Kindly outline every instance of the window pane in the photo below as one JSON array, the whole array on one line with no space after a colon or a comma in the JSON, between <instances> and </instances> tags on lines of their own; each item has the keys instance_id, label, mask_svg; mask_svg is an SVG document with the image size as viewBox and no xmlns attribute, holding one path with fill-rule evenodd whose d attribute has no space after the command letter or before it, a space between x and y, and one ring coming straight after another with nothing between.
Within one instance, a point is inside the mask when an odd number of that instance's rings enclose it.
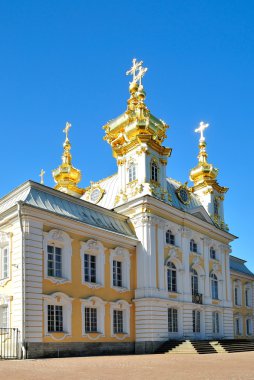
<instances>
[{"instance_id":1,"label":"window pane","mask_svg":"<svg viewBox=\"0 0 254 380\"><path fill-rule=\"evenodd\" d=\"M177 309L169 308L168 311L168 331L171 332L178 332L178 322L177 313Z\"/></svg>"},{"instance_id":2,"label":"window pane","mask_svg":"<svg viewBox=\"0 0 254 380\"><path fill-rule=\"evenodd\" d=\"M113 313L113 332L116 333L123 333L123 311L121 310L114 310Z\"/></svg>"},{"instance_id":3,"label":"window pane","mask_svg":"<svg viewBox=\"0 0 254 380\"><path fill-rule=\"evenodd\" d=\"M89 333L90 332L97 332L97 308L90 308L86 307L85 310L85 332Z\"/></svg>"},{"instance_id":4,"label":"window pane","mask_svg":"<svg viewBox=\"0 0 254 380\"><path fill-rule=\"evenodd\" d=\"M122 262L114 260L113 261L113 286L122 287Z\"/></svg>"}]
</instances>

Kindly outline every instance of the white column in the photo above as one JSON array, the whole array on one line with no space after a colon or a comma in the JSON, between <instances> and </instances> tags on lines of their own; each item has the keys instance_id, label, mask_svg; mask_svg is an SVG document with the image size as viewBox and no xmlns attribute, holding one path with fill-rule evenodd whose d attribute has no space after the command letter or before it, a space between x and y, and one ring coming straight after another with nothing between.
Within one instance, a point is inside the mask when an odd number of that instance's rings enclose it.
<instances>
[{"instance_id":1,"label":"white column","mask_svg":"<svg viewBox=\"0 0 254 380\"><path fill-rule=\"evenodd\" d=\"M138 245L137 250L137 288L149 288L156 289L156 274L157 270L156 261L156 244L155 225L155 221L153 217L144 213L135 220L134 218L133 222L137 236L141 244Z\"/></svg>"}]
</instances>

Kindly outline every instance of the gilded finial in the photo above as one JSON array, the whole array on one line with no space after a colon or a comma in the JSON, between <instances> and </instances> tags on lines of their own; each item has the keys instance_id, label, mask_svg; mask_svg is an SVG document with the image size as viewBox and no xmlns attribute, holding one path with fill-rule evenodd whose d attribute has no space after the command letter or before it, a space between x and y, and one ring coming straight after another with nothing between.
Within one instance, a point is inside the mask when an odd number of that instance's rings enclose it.
<instances>
[{"instance_id":1,"label":"gilded finial","mask_svg":"<svg viewBox=\"0 0 254 380\"><path fill-rule=\"evenodd\" d=\"M131 69L126 72L126 75L132 75L133 77L132 83L131 81L130 84L136 84L139 80L139 86L142 86L142 79L146 72L147 72L148 68L146 68L142 67L143 61L137 62L136 58L135 57L132 61L132 65Z\"/></svg>"},{"instance_id":2,"label":"gilded finial","mask_svg":"<svg viewBox=\"0 0 254 380\"><path fill-rule=\"evenodd\" d=\"M40 179L41 177L40 182L42 184L44 184L44 178L45 172L42 168L41 171L39 175Z\"/></svg>"},{"instance_id":3,"label":"gilded finial","mask_svg":"<svg viewBox=\"0 0 254 380\"><path fill-rule=\"evenodd\" d=\"M70 129L72 125L68 122L66 122L66 125L64 130L63 131L66 135L66 140L68 140L68 136L69 130Z\"/></svg>"},{"instance_id":4,"label":"gilded finial","mask_svg":"<svg viewBox=\"0 0 254 380\"><path fill-rule=\"evenodd\" d=\"M205 129L208 128L209 124L207 123L203 123L205 122L201 121L198 128L195 129L196 134L197 133L200 133L200 140L198 141L202 142L205 141L204 132Z\"/></svg>"}]
</instances>

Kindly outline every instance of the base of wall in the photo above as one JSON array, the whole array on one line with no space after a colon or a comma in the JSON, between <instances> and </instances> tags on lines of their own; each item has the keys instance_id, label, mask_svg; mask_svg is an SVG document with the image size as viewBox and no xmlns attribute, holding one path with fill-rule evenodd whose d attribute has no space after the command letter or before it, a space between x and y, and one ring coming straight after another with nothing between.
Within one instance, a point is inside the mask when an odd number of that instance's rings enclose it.
<instances>
[{"instance_id":1,"label":"base of wall","mask_svg":"<svg viewBox=\"0 0 254 380\"><path fill-rule=\"evenodd\" d=\"M27 343L27 359L46 358L75 357L89 356L106 355L114 355L135 354L135 342L95 342L91 343L83 342L77 342L65 343L61 342L57 343L53 342L51 343Z\"/></svg>"},{"instance_id":2,"label":"base of wall","mask_svg":"<svg viewBox=\"0 0 254 380\"><path fill-rule=\"evenodd\" d=\"M145 341L143 342L135 342L135 354L149 354L154 353L157 349L159 347L163 344L163 341Z\"/></svg>"}]
</instances>

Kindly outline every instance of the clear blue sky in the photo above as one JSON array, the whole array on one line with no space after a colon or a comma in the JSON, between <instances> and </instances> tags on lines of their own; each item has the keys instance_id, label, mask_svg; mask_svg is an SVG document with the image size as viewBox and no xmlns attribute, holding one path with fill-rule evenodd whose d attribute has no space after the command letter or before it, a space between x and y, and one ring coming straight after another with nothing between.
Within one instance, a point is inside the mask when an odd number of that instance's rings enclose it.
<instances>
[{"instance_id":1,"label":"clear blue sky","mask_svg":"<svg viewBox=\"0 0 254 380\"><path fill-rule=\"evenodd\" d=\"M47 185L53 186L51 171L60 164L64 136L62 132L67 120L71 122L73 127L70 133L74 165L83 171L82 187L88 185L90 180L96 181L115 172L116 166L109 146L103 139L102 125L125 110L128 96L128 80L124 72L130 67L132 58L142 59L149 70L144 81L147 97L147 103L153 114L163 119L171 126L165 145L173 147L173 153L168 165L168 176L184 181L188 180L189 170L197 163L198 137L193 131L201 119L211 124L206 133L209 161L219 168L219 183L230 188L225 200L225 215L231 232L240 237L233 245L233 254L248 260L250 269L254 270L253 233L253 183L254 55L254 2L246 0L178 0L136 1L22 0L0 0L0 42L1 52L0 71L1 149L2 164L0 197L28 179L39 181L38 175L42 167L46 172L45 181Z\"/></svg>"}]
</instances>

